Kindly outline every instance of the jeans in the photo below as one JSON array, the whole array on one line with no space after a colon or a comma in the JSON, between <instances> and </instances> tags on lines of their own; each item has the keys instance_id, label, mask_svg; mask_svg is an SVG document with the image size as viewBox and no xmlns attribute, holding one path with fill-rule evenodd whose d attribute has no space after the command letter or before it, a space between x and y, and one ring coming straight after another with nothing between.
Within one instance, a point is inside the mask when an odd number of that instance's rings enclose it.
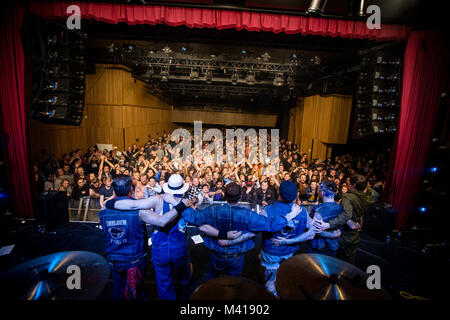
<instances>
[{"instance_id":1,"label":"jeans","mask_svg":"<svg viewBox=\"0 0 450 320\"><path fill-rule=\"evenodd\" d=\"M280 265L284 260L288 259L293 256L293 253L281 256L273 255L262 250L260 256L261 260L261 264L265 271L265 288L275 296L277 297L276 283L277 271Z\"/></svg>"},{"instance_id":2,"label":"jeans","mask_svg":"<svg viewBox=\"0 0 450 320\"><path fill-rule=\"evenodd\" d=\"M183 246L179 247L173 247L163 246L158 248L152 247L152 258L155 271L158 293L159 298L165 300L176 300L176 295L174 285L176 279L183 285L187 284L191 277L191 265L187 247Z\"/></svg>"},{"instance_id":3,"label":"jeans","mask_svg":"<svg viewBox=\"0 0 450 320\"><path fill-rule=\"evenodd\" d=\"M127 282L127 269L123 270L124 269L118 270L111 266L112 275L114 283L114 291L113 300L126 300L125 293L125 289ZM139 300L144 299L145 295L144 285L144 281L146 273L147 259L145 258L136 266L140 272L143 278L138 284L136 288L137 294L137 299Z\"/></svg>"},{"instance_id":4,"label":"jeans","mask_svg":"<svg viewBox=\"0 0 450 320\"><path fill-rule=\"evenodd\" d=\"M245 258L244 254L237 254L225 255L219 254L213 251L211 253L208 273L207 280L216 277L220 275L237 276L241 276L243 268Z\"/></svg>"}]
</instances>

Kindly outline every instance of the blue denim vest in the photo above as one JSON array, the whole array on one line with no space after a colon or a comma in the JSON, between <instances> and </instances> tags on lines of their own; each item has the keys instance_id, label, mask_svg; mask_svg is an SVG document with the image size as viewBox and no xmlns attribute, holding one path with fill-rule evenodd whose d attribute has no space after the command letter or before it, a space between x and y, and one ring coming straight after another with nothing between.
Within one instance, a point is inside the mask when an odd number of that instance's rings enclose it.
<instances>
[{"instance_id":1,"label":"blue denim vest","mask_svg":"<svg viewBox=\"0 0 450 320\"><path fill-rule=\"evenodd\" d=\"M320 214L325 222L335 218L341 213L342 209L338 203L334 202L324 202L314 208L316 212ZM320 250L326 248L332 251L337 251L339 243L339 238L332 239L328 238L315 238L310 243L310 247L316 249Z\"/></svg>"},{"instance_id":2,"label":"blue denim vest","mask_svg":"<svg viewBox=\"0 0 450 320\"><path fill-rule=\"evenodd\" d=\"M132 267L139 263L143 257L147 256L148 244L148 240L146 226L140 219L139 214L139 210L118 210L109 208L105 208L98 213L101 225L105 233L106 245L105 251L108 262L113 263L118 269L127 269ZM109 201L115 202L122 199L131 199L128 197L119 197Z\"/></svg>"},{"instance_id":3,"label":"blue denim vest","mask_svg":"<svg viewBox=\"0 0 450 320\"><path fill-rule=\"evenodd\" d=\"M187 248L186 234L179 230L179 224L183 223L181 216L179 215L164 227L155 227L156 232L152 233L152 245L153 249L156 249L164 247L175 248ZM163 214L171 210L169 204L165 200L163 203Z\"/></svg>"},{"instance_id":4,"label":"blue denim vest","mask_svg":"<svg viewBox=\"0 0 450 320\"><path fill-rule=\"evenodd\" d=\"M277 232L273 233L263 233L262 244L262 250L267 253L277 256L285 256L296 252L299 248L299 244L276 246L269 240L275 237L283 237L289 239L294 238L304 233L306 228L307 216L307 212L305 208L301 207L302 211L293 219L292 218L293 227L287 226L281 230ZM265 207L265 210L268 216L273 216L277 215L286 216L291 210L293 203L283 203L278 201L274 203Z\"/></svg>"}]
</instances>

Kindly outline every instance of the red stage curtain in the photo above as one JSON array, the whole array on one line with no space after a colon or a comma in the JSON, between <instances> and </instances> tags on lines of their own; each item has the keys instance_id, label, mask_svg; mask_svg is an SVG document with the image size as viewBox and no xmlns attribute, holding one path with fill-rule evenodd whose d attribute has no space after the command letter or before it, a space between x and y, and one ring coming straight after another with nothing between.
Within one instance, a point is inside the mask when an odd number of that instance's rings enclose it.
<instances>
[{"instance_id":1,"label":"red stage curtain","mask_svg":"<svg viewBox=\"0 0 450 320\"><path fill-rule=\"evenodd\" d=\"M380 30L369 30L364 21L356 21L278 14L259 13L253 12L212 9L192 8L151 5L136 5L101 3L77 2L30 2L30 11L45 18L60 18L68 16L66 12L68 6L75 3L80 7L83 18L115 24L120 22L124 22L131 25L140 24L165 24L171 26L185 26L193 28L217 28L218 30L232 28L239 30L245 29L249 31L268 31L276 33L284 32L288 34L318 35L336 37L384 40L382 41L406 39L408 28L404 26L383 24Z\"/></svg>"},{"instance_id":2,"label":"red stage curtain","mask_svg":"<svg viewBox=\"0 0 450 320\"><path fill-rule=\"evenodd\" d=\"M408 221L408 214L414 210L416 193L419 189L423 169L430 146L434 127L437 117L441 95L445 87L447 77L448 47L444 35L436 31L413 31L409 37L404 57L403 76L400 117L397 135L397 140L394 144L394 149L391 156L395 157L392 178L389 188L389 202L399 211L396 223L396 229L401 229L405 227Z\"/></svg>"},{"instance_id":3,"label":"red stage curtain","mask_svg":"<svg viewBox=\"0 0 450 320\"><path fill-rule=\"evenodd\" d=\"M20 6L11 6L1 14L0 41L0 63L1 67L0 78L0 91L3 125L5 134L7 165L9 178L12 194L11 194L16 215L23 216L29 218L33 217L31 197L30 173L28 149L27 128L28 115L26 109L25 101L24 70L24 55L21 36L21 29L25 14L25 8Z\"/></svg>"}]
</instances>

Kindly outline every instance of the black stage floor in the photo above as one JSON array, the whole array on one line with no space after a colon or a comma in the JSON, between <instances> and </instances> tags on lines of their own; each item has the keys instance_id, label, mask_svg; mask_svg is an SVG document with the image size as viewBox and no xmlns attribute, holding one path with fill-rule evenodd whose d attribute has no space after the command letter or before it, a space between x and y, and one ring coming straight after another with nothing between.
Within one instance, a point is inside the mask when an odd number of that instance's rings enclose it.
<instances>
[{"instance_id":1,"label":"black stage floor","mask_svg":"<svg viewBox=\"0 0 450 320\"><path fill-rule=\"evenodd\" d=\"M381 283L391 294L396 299L411 299L415 296L428 298L434 300L445 299L447 295L445 291L449 264L447 258L431 255L409 248L390 243L386 243L364 234L362 234L356 262L357 267L365 271L369 265L378 265L381 270ZM72 222L62 226L50 232L42 232L34 222L21 224L16 224L12 231L6 232L11 236L7 243L3 232L2 245L15 243L16 245L12 253L7 256L0 257L1 271L31 259L48 254L61 251L84 250L95 252L104 256L104 240L103 231L94 223L82 223ZM196 227L188 227L189 250L194 269L193 276L189 285L181 289L179 296L183 299L188 299L195 288L205 281L207 273L210 251L203 243L196 245L190 237L201 233ZM256 237L256 247L245 255L245 263L242 276L264 284L264 273L259 260L260 237ZM148 300L157 299L157 291L153 266L150 261L147 268L146 287ZM111 278L98 300L107 300L112 298L113 283ZM302 249L297 253L303 253Z\"/></svg>"}]
</instances>

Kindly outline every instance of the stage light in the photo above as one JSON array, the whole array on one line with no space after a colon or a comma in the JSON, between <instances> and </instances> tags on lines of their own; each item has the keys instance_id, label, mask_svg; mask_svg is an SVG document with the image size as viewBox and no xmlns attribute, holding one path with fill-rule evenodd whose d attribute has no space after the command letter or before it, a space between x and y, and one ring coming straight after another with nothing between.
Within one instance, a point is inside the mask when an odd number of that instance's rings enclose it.
<instances>
[{"instance_id":1,"label":"stage light","mask_svg":"<svg viewBox=\"0 0 450 320\"><path fill-rule=\"evenodd\" d=\"M164 68L163 66L160 73L161 79L162 82L167 82L168 80L169 72L169 68L168 66L164 66Z\"/></svg>"},{"instance_id":2,"label":"stage light","mask_svg":"<svg viewBox=\"0 0 450 320\"><path fill-rule=\"evenodd\" d=\"M278 87L284 85L284 81L283 76L281 73L278 73L275 77L273 83L273 85Z\"/></svg>"},{"instance_id":3,"label":"stage light","mask_svg":"<svg viewBox=\"0 0 450 320\"><path fill-rule=\"evenodd\" d=\"M291 56L292 59L297 59L297 57L296 53L293 53Z\"/></svg>"},{"instance_id":4,"label":"stage light","mask_svg":"<svg viewBox=\"0 0 450 320\"><path fill-rule=\"evenodd\" d=\"M130 43L127 45L126 46L126 50L130 53L135 51L136 49L135 45Z\"/></svg>"},{"instance_id":5,"label":"stage light","mask_svg":"<svg viewBox=\"0 0 450 320\"><path fill-rule=\"evenodd\" d=\"M161 50L165 53L168 54L172 52L173 51L169 48L171 47L166 46Z\"/></svg>"},{"instance_id":6,"label":"stage light","mask_svg":"<svg viewBox=\"0 0 450 320\"><path fill-rule=\"evenodd\" d=\"M263 62L264 61L266 62L270 60L271 56L266 52L261 56L263 58Z\"/></svg>"},{"instance_id":7,"label":"stage light","mask_svg":"<svg viewBox=\"0 0 450 320\"><path fill-rule=\"evenodd\" d=\"M433 173L437 173L438 172L438 168L437 167L434 167L430 168L430 171Z\"/></svg>"},{"instance_id":8,"label":"stage light","mask_svg":"<svg viewBox=\"0 0 450 320\"><path fill-rule=\"evenodd\" d=\"M197 80L199 76L199 75L198 71L197 71L193 69L191 69L190 76L190 80Z\"/></svg>"},{"instance_id":9,"label":"stage light","mask_svg":"<svg viewBox=\"0 0 450 320\"><path fill-rule=\"evenodd\" d=\"M234 72L233 73L231 79L232 84L235 85L237 84L238 80L238 75L236 71Z\"/></svg>"},{"instance_id":10,"label":"stage light","mask_svg":"<svg viewBox=\"0 0 450 320\"><path fill-rule=\"evenodd\" d=\"M246 83L249 85L254 85L255 83L255 74L254 72L250 72L247 76L246 79Z\"/></svg>"},{"instance_id":11,"label":"stage light","mask_svg":"<svg viewBox=\"0 0 450 320\"><path fill-rule=\"evenodd\" d=\"M425 213L427 210L427 208L425 206L421 206L420 208L419 206L419 210L421 213Z\"/></svg>"},{"instance_id":12,"label":"stage light","mask_svg":"<svg viewBox=\"0 0 450 320\"><path fill-rule=\"evenodd\" d=\"M316 14L319 15L323 14L323 12L327 2L327 0L312 0L310 6L307 11L309 14L316 15Z\"/></svg>"},{"instance_id":13,"label":"stage light","mask_svg":"<svg viewBox=\"0 0 450 320\"><path fill-rule=\"evenodd\" d=\"M206 74L205 75L206 83L210 84L211 82L212 84L212 72L211 70L207 70Z\"/></svg>"},{"instance_id":14,"label":"stage light","mask_svg":"<svg viewBox=\"0 0 450 320\"><path fill-rule=\"evenodd\" d=\"M242 49L241 52L242 56L243 55L247 54L247 50L246 49Z\"/></svg>"},{"instance_id":15,"label":"stage light","mask_svg":"<svg viewBox=\"0 0 450 320\"><path fill-rule=\"evenodd\" d=\"M181 52L185 53L187 50L187 48L183 46L181 48Z\"/></svg>"},{"instance_id":16,"label":"stage light","mask_svg":"<svg viewBox=\"0 0 450 320\"><path fill-rule=\"evenodd\" d=\"M365 15L364 10L364 0L349 0L349 16L352 17L362 17Z\"/></svg>"}]
</instances>

